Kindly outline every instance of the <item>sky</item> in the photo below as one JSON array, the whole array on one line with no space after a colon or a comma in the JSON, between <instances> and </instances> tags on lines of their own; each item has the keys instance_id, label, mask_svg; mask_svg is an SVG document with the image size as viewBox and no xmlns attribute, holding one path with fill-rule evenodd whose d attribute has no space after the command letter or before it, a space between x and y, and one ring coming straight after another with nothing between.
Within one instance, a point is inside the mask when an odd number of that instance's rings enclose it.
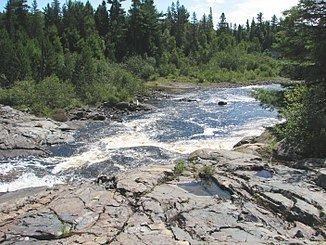
<instances>
[{"instance_id":1,"label":"sky","mask_svg":"<svg viewBox=\"0 0 326 245\"><path fill-rule=\"evenodd\" d=\"M274 14L279 17L281 16L283 11L288 9L297 4L299 0L180 0L180 3L186 6L186 7L190 13L196 12L199 19L204 13L209 14L209 8L212 7L215 25L217 23L220 15L224 12L229 23L245 24L247 18L251 19L257 15L257 13L262 12L265 19L270 19ZM154 0L155 3L159 11L165 12L170 4L171 6L172 0ZM37 0L40 9L45 8L43 7L52 0ZM103 1L101 0L89 0L95 8ZM8 0L0 0L0 11L3 11L5 5ZM125 9L129 9L131 0L126 0L123 4ZM67 0L59 0L64 4ZM31 4L32 0L28 0L28 3ZM86 2L88 0L81 0L82 2Z\"/></svg>"}]
</instances>

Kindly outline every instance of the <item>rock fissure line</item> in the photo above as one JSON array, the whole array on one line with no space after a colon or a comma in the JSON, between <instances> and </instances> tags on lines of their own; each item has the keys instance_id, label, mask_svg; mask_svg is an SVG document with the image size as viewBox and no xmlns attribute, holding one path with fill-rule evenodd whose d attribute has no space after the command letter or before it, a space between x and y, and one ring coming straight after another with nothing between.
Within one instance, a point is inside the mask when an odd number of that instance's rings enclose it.
<instances>
[{"instance_id":1,"label":"rock fissure line","mask_svg":"<svg viewBox=\"0 0 326 245\"><path fill-rule=\"evenodd\" d=\"M282 169L282 166L266 166L266 162L251 162L254 156L233 151L220 151L202 150L192 155L200 154L203 159L215 158L219 154L218 163L212 166L212 179L219 188L230 193L232 200L226 200L216 195L204 197L180 187L180 183L195 183L199 181L194 177L208 162L187 163L185 172L172 178L174 166L148 166L120 173L102 182L100 186L94 183L86 183L79 185L62 185L49 190L41 190L35 194L23 190L9 200L10 193L0 196L0 211L6 215L0 216L0 240L10 243L29 237L31 242L37 242L40 236L49 244L55 244L60 238L60 243L67 244L75 243L130 244L137 242L144 244L152 244L158 241L164 244L197 243L247 243L254 244L271 242L277 244L281 242L288 243L300 243L323 242L325 238L325 220L324 190L317 188L311 190L311 183L304 182L312 178L314 172L300 173L302 185L288 181L291 176L290 171ZM271 178L257 177L255 169L267 169L274 172ZM200 191L206 191L201 185L195 186ZM297 193L304 193L301 198L297 198ZM238 178L241 174L246 178Z\"/></svg>"}]
</instances>

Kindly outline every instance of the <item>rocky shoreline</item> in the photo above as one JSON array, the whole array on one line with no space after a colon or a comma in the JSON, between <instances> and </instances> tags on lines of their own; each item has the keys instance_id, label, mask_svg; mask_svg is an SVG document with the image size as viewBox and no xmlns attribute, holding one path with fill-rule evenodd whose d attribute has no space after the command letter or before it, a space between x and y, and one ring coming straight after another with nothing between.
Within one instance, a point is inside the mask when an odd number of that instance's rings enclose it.
<instances>
[{"instance_id":1,"label":"rocky shoreline","mask_svg":"<svg viewBox=\"0 0 326 245\"><path fill-rule=\"evenodd\" d=\"M326 241L326 185L326 159L311 159L287 162L272 161L264 156L267 145L268 132L264 132L260 137L246 138L237 144L233 151L205 149L198 150L189 155L188 160L162 165L151 165L118 173L99 176L97 180L59 185L52 188L42 187L25 189L0 194L0 243L7 244L21 243L36 244L231 244L238 243L259 244L263 243L282 244L321 244ZM6 157L35 154L46 155L48 146L63 143L72 140L76 130L92 120L120 120L123 115L154 109L149 106L125 103L114 104L108 103L98 108L83 108L69 112L67 122L58 122L48 119L40 118L6 107L0 107L0 157Z\"/></svg>"},{"instance_id":2,"label":"rocky shoreline","mask_svg":"<svg viewBox=\"0 0 326 245\"><path fill-rule=\"evenodd\" d=\"M99 107L85 107L72 110L60 116L62 122L57 121L47 118L37 117L28 113L17 110L10 107L0 105L0 158L19 157L34 155L43 156L50 154L48 147L73 141L76 130L84 127L88 123L109 120L121 121L123 116L153 110L152 106L146 104L121 102L119 103L111 103L107 102Z\"/></svg>"},{"instance_id":3,"label":"rocky shoreline","mask_svg":"<svg viewBox=\"0 0 326 245\"><path fill-rule=\"evenodd\" d=\"M192 153L187 161L163 166L148 166L109 176L100 176L96 182L89 182L70 185L63 185L52 188L36 188L17 191L0 196L0 242L7 244L17 243L42 244L189 244L271 243L275 244L284 243L307 244L324 242L326 238L325 215L326 201L325 184L325 159L321 167L301 169L268 162L256 155L234 151L202 149ZM242 147L251 148L251 143L242 143ZM306 164L314 164L314 160L310 159Z\"/></svg>"}]
</instances>

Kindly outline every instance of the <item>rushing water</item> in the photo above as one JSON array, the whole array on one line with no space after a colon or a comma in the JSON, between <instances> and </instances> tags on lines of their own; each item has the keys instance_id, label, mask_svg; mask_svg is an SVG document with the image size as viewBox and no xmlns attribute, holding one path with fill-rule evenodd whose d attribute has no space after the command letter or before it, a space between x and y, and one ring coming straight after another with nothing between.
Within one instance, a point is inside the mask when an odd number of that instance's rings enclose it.
<instances>
[{"instance_id":1,"label":"rushing water","mask_svg":"<svg viewBox=\"0 0 326 245\"><path fill-rule=\"evenodd\" d=\"M107 174L133 167L155 163L160 164L169 163L175 159L182 158L193 151L200 148L229 149L245 136L259 135L266 126L272 126L280 122L277 111L264 108L250 94L257 86L236 88L215 88L205 89L180 95L174 95L168 98L151 102L157 107L156 111L137 116L130 116L125 118L122 123L115 122L95 123L89 125L76 133L76 140L72 143L52 148L53 155L47 158L31 157L26 158L8 159L0 161L0 192L16 190L25 187L51 185L79 179L94 178L101 174ZM262 86L268 89L282 89L279 85ZM227 101L227 106L219 106L218 101ZM186 97L189 101L181 100Z\"/></svg>"}]
</instances>

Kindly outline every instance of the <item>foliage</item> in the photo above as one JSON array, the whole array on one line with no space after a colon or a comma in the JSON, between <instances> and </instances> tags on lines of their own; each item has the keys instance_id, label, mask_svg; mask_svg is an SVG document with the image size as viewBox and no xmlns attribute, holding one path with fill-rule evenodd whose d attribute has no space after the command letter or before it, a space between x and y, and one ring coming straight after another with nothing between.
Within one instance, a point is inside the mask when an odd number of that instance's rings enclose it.
<instances>
[{"instance_id":1,"label":"foliage","mask_svg":"<svg viewBox=\"0 0 326 245\"><path fill-rule=\"evenodd\" d=\"M186 165L185 161L181 160L175 165L175 166L173 171L176 176L177 174L177 176L182 174L186 169Z\"/></svg>"},{"instance_id":2,"label":"foliage","mask_svg":"<svg viewBox=\"0 0 326 245\"><path fill-rule=\"evenodd\" d=\"M280 63L271 58L260 54L250 54L245 51L235 47L231 50L227 51L217 52L212 58L206 66L205 64L196 75L199 79L208 81L209 82L240 82L254 80L265 80L269 78L273 78L278 76L280 68Z\"/></svg>"},{"instance_id":3,"label":"foliage","mask_svg":"<svg viewBox=\"0 0 326 245\"><path fill-rule=\"evenodd\" d=\"M76 98L75 89L70 83L61 81L57 77L53 76L45 79L37 83L34 81L25 81L17 82L14 86L9 89L0 89L0 103L9 105L16 106L22 109L29 109L32 113L50 116L54 109L68 109L77 106L81 102Z\"/></svg>"},{"instance_id":4,"label":"foliage","mask_svg":"<svg viewBox=\"0 0 326 245\"><path fill-rule=\"evenodd\" d=\"M284 138L286 139L289 144L295 147L302 156L319 156L321 157L326 155L326 108L325 104L326 93L326 89L325 85L319 86L310 86L303 85L293 88L295 89L290 90L285 93L286 106L282 109L281 114L288 120L284 127L279 127L278 133Z\"/></svg>"},{"instance_id":5,"label":"foliage","mask_svg":"<svg viewBox=\"0 0 326 245\"><path fill-rule=\"evenodd\" d=\"M142 84L141 80L136 77L129 72L124 69L119 65L112 63L108 63L104 61L93 61L94 69L89 76L92 76L82 88L81 94L84 99L83 101L87 104L95 104L107 101L130 101L138 94L142 92Z\"/></svg>"},{"instance_id":6,"label":"foliage","mask_svg":"<svg viewBox=\"0 0 326 245\"><path fill-rule=\"evenodd\" d=\"M253 96L258 100L265 105L269 107L271 106L275 107L280 108L284 107L285 105L284 91L269 90L261 89L257 89L253 92Z\"/></svg>"},{"instance_id":7,"label":"foliage","mask_svg":"<svg viewBox=\"0 0 326 245\"><path fill-rule=\"evenodd\" d=\"M212 165L207 165L203 166L200 170L199 168L198 174L198 177L201 179L206 180L210 180L215 172L215 167Z\"/></svg>"},{"instance_id":8,"label":"foliage","mask_svg":"<svg viewBox=\"0 0 326 245\"><path fill-rule=\"evenodd\" d=\"M142 79L147 80L155 73L155 70L156 62L154 58L143 58L140 56L133 56L129 58L128 59L125 63L126 69L133 73L135 75Z\"/></svg>"},{"instance_id":9,"label":"foliage","mask_svg":"<svg viewBox=\"0 0 326 245\"><path fill-rule=\"evenodd\" d=\"M274 46L279 49L282 55L291 60L292 69L296 71L302 71L298 74L307 81L305 85L297 86L285 93L286 106L281 110L287 121L284 127L280 127L279 132L282 137L292 146L296 148L303 157L315 156L326 157L326 99L326 59L325 55L326 33L325 24L326 16L325 5L323 1L307 0L300 0L298 5L286 12L285 18L282 22L280 31L277 35L277 41Z\"/></svg>"}]
</instances>

